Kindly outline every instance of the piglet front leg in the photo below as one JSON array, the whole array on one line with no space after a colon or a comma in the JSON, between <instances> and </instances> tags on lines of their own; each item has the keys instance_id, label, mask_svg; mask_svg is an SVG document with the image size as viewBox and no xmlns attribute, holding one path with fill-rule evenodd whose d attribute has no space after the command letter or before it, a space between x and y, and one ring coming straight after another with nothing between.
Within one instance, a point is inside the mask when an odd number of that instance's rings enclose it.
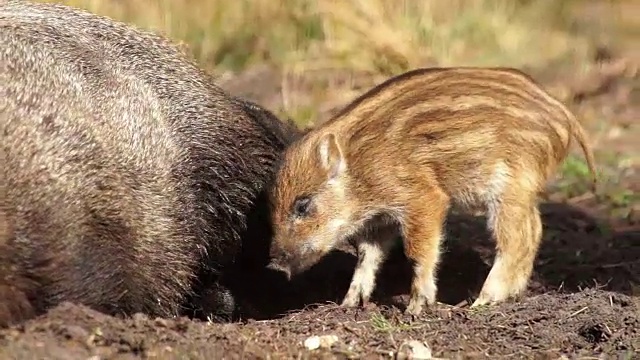
<instances>
[{"instance_id":1,"label":"piglet front leg","mask_svg":"<svg viewBox=\"0 0 640 360\"><path fill-rule=\"evenodd\" d=\"M430 306L435 304L437 294L436 273L440 257L440 248L444 235L444 223L450 204L448 196L442 191L435 188L424 197L429 201L417 201L409 207L408 216L404 224L405 255L414 263L414 277L411 288L410 300L405 311L408 314L416 316L421 313L425 304Z\"/></svg>"},{"instance_id":2,"label":"piglet front leg","mask_svg":"<svg viewBox=\"0 0 640 360\"><path fill-rule=\"evenodd\" d=\"M376 277L381 265L387 257L394 244L397 234L396 230L386 229L376 233L372 238L360 238L357 245L358 256L358 260L349 289L341 305L345 307L356 307L362 302L363 306L367 304L375 287Z\"/></svg>"}]
</instances>

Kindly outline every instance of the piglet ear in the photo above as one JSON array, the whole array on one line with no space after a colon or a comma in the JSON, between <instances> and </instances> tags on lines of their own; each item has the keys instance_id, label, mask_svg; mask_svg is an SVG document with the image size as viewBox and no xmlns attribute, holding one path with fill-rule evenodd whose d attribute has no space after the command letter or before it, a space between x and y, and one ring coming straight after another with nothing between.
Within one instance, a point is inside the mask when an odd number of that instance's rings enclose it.
<instances>
[{"instance_id":1,"label":"piglet ear","mask_svg":"<svg viewBox=\"0 0 640 360\"><path fill-rule=\"evenodd\" d=\"M337 138L334 134L330 133L325 135L320 139L318 147L318 153L321 165L326 172L329 179L333 179L342 173L346 168L346 161L342 149L338 143Z\"/></svg>"}]
</instances>

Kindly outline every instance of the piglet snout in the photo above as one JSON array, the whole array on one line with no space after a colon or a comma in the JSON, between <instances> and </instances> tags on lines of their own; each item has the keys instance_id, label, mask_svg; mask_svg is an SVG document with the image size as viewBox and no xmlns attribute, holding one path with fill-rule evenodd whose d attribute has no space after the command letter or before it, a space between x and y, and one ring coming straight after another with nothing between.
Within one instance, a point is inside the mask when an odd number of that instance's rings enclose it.
<instances>
[{"instance_id":1,"label":"piglet snout","mask_svg":"<svg viewBox=\"0 0 640 360\"><path fill-rule=\"evenodd\" d=\"M286 276L289 281L291 278L291 272L290 257L285 252L278 248L271 248L270 255L271 259L267 267L268 269L283 272Z\"/></svg>"}]
</instances>

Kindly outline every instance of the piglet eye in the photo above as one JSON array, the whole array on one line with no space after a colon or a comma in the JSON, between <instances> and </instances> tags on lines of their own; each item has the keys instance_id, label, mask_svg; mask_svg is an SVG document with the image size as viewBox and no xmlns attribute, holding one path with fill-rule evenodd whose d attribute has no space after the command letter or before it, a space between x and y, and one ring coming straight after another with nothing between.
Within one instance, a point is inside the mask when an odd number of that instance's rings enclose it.
<instances>
[{"instance_id":1,"label":"piglet eye","mask_svg":"<svg viewBox=\"0 0 640 360\"><path fill-rule=\"evenodd\" d=\"M311 197L307 196L302 196L297 198L294 202L293 207L293 214L297 217L303 217L308 216L312 209L312 201Z\"/></svg>"}]
</instances>

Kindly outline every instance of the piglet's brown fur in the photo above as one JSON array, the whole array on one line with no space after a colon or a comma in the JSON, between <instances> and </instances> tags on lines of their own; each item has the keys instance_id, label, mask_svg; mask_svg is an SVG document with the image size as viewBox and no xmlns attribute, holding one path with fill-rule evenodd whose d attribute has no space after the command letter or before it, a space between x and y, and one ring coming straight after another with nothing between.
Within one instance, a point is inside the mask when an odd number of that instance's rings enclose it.
<instances>
[{"instance_id":1,"label":"piglet's brown fur","mask_svg":"<svg viewBox=\"0 0 640 360\"><path fill-rule=\"evenodd\" d=\"M497 243L497 255L479 296L472 306L499 302L523 292L528 282L542 234L541 220L537 205L537 195L567 155L574 135L584 152L595 183L594 159L583 129L568 109L539 86L532 78L518 70L506 68L466 68L418 69L390 79L361 96L326 123L310 131L287 150L271 192L272 216L274 231L270 266L292 275L305 270L341 242L357 238L359 259L350 288L343 302L343 306L357 306L361 300L367 302L375 285L376 274L397 234L403 236L405 253L414 263L414 276L407 313L419 314L425 304L434 304L436 300L436 273L446 214L452 206L486 212L489 227Z\"/></svg>"}]
</instances>

